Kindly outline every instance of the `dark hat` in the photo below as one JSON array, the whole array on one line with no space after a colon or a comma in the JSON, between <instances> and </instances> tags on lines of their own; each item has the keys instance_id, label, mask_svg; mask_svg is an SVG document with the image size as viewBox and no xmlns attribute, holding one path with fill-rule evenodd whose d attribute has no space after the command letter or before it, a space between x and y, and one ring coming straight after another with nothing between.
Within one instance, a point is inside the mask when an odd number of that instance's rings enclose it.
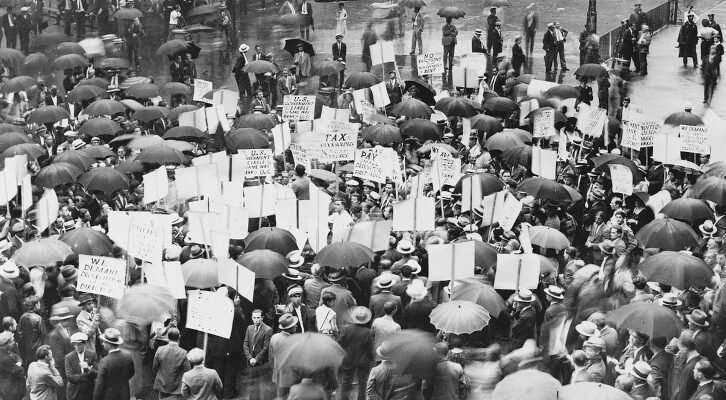
<instances>
[{"instance_id":1,"label":"dark hat","mask_svg":"<svg viewBox=\"0 0 726 400\"><path fill-rule=\"evenodd\" d=\"M198 245L195 244L190 247L190 257L193 258L198 258L202 257L203 253L204 253L202 248Z\"/></svg>"},{"instance_id":2,"label":"dark hat","mask_svg":"<svg viewBox=\"0 0 726 400\"><path fill-rule=\"evenodd\" d=\"M66 282L73 280L77 278L77 269L72 265L63 265L60 270L60 272Z\"/></svg>"},{"instance_id":3,"label":"dark hat","mask_svg":"<svg viewBox=\"0 0 726 400\"><path fill-rule=\"evenodd\" d=\"M107 328L101 336L100 334L100 339L105 342L109 343L113 345L120 345L124 343L124 339L122 338L119 330L114 328Z\"/></svg>"},{"instance_id":4,"label":"dark hat","mask_svg":"<svg viewBox=\"0 0 726 400\"><path fill-rule=\"evenodd\" d=\"M331 282L336 282L340 281L344 279L343 271L341 270L337 270L328 275L328 280Z\"/></svg>"},{"instance_id":5,"label":"dark hat","mask_svg":"<svg viewBox=\"0 0 726 400\"><path fill-rule=\"evenodd\" d=\"M287 313L280 316L279 320L279 324L278 326L280 330L285 330L289 329L293 327L298 323L298 319L297 317L292 315L292 314Z\"/></svg>"},{"instance_id":6,"label":"dark hat","mask_svg":"<svg viewBox=\"0 0 726 400\"><path fill-rule=\"evenodd\" d=\"M84 293L80 295L80 297L78 305L81 306L89 302L95 302L96 299L94 295L89 293Z\"/></svg>"},{"instance_id":7,"label":"dark hat","mask_svg":"<svg viewBox=\"0 0 726 400\"><path fill-rule=\"evenodd\" d=\"M703 311L699 309L696 309L691 312L691 314L686 316L687 320L697 326L702 327L707 327L709 324L707 320L707 314Z\"/></svg>"},{"instance_id":8,"label":"dark hat","mask_svg":"<svg viewBox=\"0 0 726 400\"><path fill-rule=\"evenodd\" d=\"M345 37L341 34L339 32L335 37L336 39L340 37L341 38Z\"/></svg>"}]
</instances>

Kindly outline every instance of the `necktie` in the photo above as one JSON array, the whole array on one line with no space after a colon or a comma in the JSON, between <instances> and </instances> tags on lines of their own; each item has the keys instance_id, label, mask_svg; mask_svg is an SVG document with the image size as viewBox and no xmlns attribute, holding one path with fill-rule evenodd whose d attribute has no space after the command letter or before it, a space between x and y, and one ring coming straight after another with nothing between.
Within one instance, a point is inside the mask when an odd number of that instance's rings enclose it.
<instances>
[{"instance_id":1,"label":"necktie","mask_svg":"<svg viewBox=\"0 0 726 400\"><path fill-rule=\"evenodd\" d=\"M82 3L82 0L78 0L77 3L78 10L79 12L83 12L84 11Z\"/></svg>"}]
</instances>

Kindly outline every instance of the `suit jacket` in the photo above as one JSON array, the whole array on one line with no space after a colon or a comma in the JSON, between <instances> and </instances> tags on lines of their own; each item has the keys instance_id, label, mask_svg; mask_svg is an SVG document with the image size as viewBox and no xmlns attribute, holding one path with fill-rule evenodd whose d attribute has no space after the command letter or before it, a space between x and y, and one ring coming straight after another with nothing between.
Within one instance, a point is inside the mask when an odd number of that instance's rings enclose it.
<instances>
[{"instance_id":1,"label":"suit jacket","mask_svg":"<svg viewBox=\"0 0 726 400\"><path fill-rule=\"evenodd\" d=\"M62 95L58 94L56 97L56 101L54 102L52 97L49 93L47 96L46 94L44 101L45 101L45 105L60 105L64 103L65 103L64 97Z\"/></svg>"},{"instance_id":2,"label":"suit jacket","mask_svg":"<svg viewBox=\"0 0 726 400\"><path fill-rule=\"evenodd\" d=\"M665 351L660 351L652 357L649 363L651 367L651 375L654 386L661 399L671 399L668 382L667 384L668 375L673 363L673 355Z\"/></svg>"},{"instance_id":3,"label":"suit jacket","mask_svg":"<svg viewBox=\"0 0 726 400\"><path fill-rule=\"evenodd\" d=\"M370 328L362 325L350 324L340 329L340 335L338 339L339 345L345 350L346 354L343 360L343 367L368 367L373 359L373 343Z\"/></svg>"},{"instance_id":4,"label":"suit jacket","mask_svg":"<svg viewBox=\"0 0 726 400\"><path fill-rule=\"evenodd\" d=\"M714 224L717 230L717 237L723 237L726 233L726 217L720 217Z\"/></svg>"},{"instance_id":5,"label":"suit jacket","mask_svg":"<svg viewBox=\"0 0 726 400\"><path fill-rule=\"evenodd\" d=\"M264 53L259 53L261 54L256 53L254 55L253 53L252 60L254 61L258 60L262 60L267 61L267 59Z\"/></svg>"},{"instance_id":6,"label":"suit jacket","mask_svg":"<svg viewBox=\"0 0 726 400\"><path fill-rule=\"evenodd\" d=\"M715 400L722 400L726 397L722 386L716 385L714 381L708 383L703 385L699 385L695 391L688 400L699 400L702 396L706 395L710 395Z\"/></svg>"},{"instance_id":7,"label":"suit jacket","mask_svg":"<svg viewBox=\"0 0 726 400\"><path fill-rule=\"evenodd\" d=\"M266 363L269 359L270 340L272 336L272 329L263 322L260 326L259 332L255 333L255 324L248 326L243 343L243 350L248 363L251 358L255 358L258 366Z\"/></svg>"},{"instance_id":8,"label":"suit jacket","mask_svg":"<svg viewBox=\"0 0 726 400\"><path fill-rule=\"evenodd\" d=\"M489 34L490 39L492 44L492 55L495 57L502 52L503 46L503 40L502 36L501 31L497 29L493 29Z\"/></svg>"},{"instance_id":9,"label":"suit jacket","mask_svg":"<svg viewBox=\"0 0 726 400\"><path fill-rule=\"evenodd\" d=\"M2 27L6 34L7 35L8 33L13 34L17 31L17 18L14 14L10 13L12 14L6 14L2 16ZM12 16L14 25L11 28L9 18L11 18Z\"/></svg>"},{"instance_id":10,"label":"suit jacket","mask_svg":"<svg viewBox=\"0 0 726 400\"><path fill-rule=\"evenodd\" d=\"M30 15L26 14L25 16L22 15L16 18L18 32L22 35L23 33L29 34L31 30L33 25L33 21Z\"/></svg>"},{"instance_id":11,"label":"suit jacket","mask_svg":"<svg viewBox=\"0 0 726 400\"><path fill-rule=\"evenodd\" d=\"M527 339L534 338L534 333L536 322L536 313L533 307L528 307L519 312L518 317L516 314L512 321L510 329L510 340L509 349L510 351L521 348L524 343Z\"/></svg>"},{"instance_id":12,"label":"suit jacket","mask_svg":"<svg viewBox=\"0 0 726 400\"><path fill-rule=\"evenodd\" d=\"M276 383L280 387L290 387L294 381L294 372L282 369L279 357L279 348L285 340L291 336L289 333L282 331L272 335L269 342L269 348L270 358L272 361L272 382Z\"/></svg>"},{"instance_id":13,"label":"suit jacket","mask_svg":"<svg viewBox=\"0 0 726 400\"><path fill-rule=\"evenodd\" d=\"M550 30L549 29L544 33L543 38L543 50L548 51L552 51L556 49L556 41L554 33Z\"/></svg>"},{"instance_id":14,"label":"suit jacket","mask_svg":"<svg viewBox=\"0 0 726 400\"><path fill-rule=\"evenodd\" d=\"M75 349L70 342L70 336L65 337L56 326L48 335L45 342L50 346L54 357L56 369L59 371L64 371L64 356ZM69 336L70 332L68 332Z\"/></svg>"},{"instance_id":15,"label":"suit jacket","mask_svg":"<svg viewBox=\"0 0 726 400\"><path fill-rule=\"evenodd\" d=\"M340 49L337 42L336 42L332 44L332 48L333 60L337 60L342 59L339 61L345 62L346 60L347 50L347 46L346 44L341 42L340 45Z\"/></svg>"},{"instance_id":16,"label":"suit jacket","mask_svg":"<svg viewBox=\"0 0 726 400\"><path fill-rule=\"evenodd\" d=\"M153 388L163 393L172 394L181 394L181 381L183 374L191 368L190 364L186 357L188 352L175 343L170 343L158 349L154 357L152 368L152 373L155 378Z\"/></svg>"},{"instance_id":17,"label":"suit jacket","mask_svg":"<svg viewBox=\"0 0 726 400\"><path fill-rule=\"evenodd\" d=\"M444 25L442 28L442 45L444 46L455 45L457 42L457 38L458 32L457 28L453 25Z\"/></svg>"},{"instance_id":18,"label":"suit jacket","mask_svg":"<svg viewBox=\"0 0 726 400\"><path fill-rule=\"evenodd\" d=\"M84 361L88 364L91 369L89 372L83 372L77 354L74 350L64 356L64 366L67 383L67 389L66 396L68 400L90 400L93 395L98 360L95 352L87 348L84 350Z\"/></svg>"},{"instance_id":19,"label":"suit jacket","mask_svg":"<svg viewBox=\"0 0 726 400\"><path fill-rule=\"evenodd\" d=\"M412 24L414 31L422 32L424 28L424 19L421 13L416 13L412 18Z\"/></svg>"},{"instance_id":20,"label":"suit jacket","mask_svg":"<svg viewBox=\"0 0 726 400\"><path fill-rule=\"evenodd\" d=\"M13 282L4 278L0 277L0 294L0 316L12 316L17 322L22 314L21 297Z\"/></svg>"},{"instance_id":21,"label":"suit jacket","mask_svg":"<svg viewBox=\"0 0 726 400\"><path fill-rule=\"evenodd\" d=\"M472 44L471 42L472 49L472 53L486 53L486 47L484 43L482 41L481 36L476 36L475 34L472 38Z\"/></svg>"},{"instance_id":22,"label":"suit jacket","mask_svg":"<svg viewBox=\"0 0 726 400\"><path fill-rule=\"evenodd\" d=\"M390 80L386 80L386 87L389 98L393 104L400 103L402 98L403 92L403 88L397 79L394 84Z\"/></svg>"},{"instance_id":23,"label":"suit jacket","mask_svg":"<svg viewBox=\"0 0 726 400\"><path fill-rule=\"evenodd\" d=\"M299 52L294 55L293 59L293 63L297 65L297 72L299 75L307 77L310 73L312 67L310 55L305 52Z\"/></svg>"},{"instance_id":24,"label":"suit jacket","mask_svg":"<svg viewBox=\"0 0 726 400\"><path fill-rule=\"evenodd\" d=\"M640 398L644 400L648 398L656 396L656 391L652 384L647 381L639 386L633 388L629 393L631 397L635 398L635 396L640 396Z\"/></svg>"},{"instance_id":25,"label":"suit jacket","mask_svg":"<svg viewBox=\"0 0 726 400\"><path fill-rule=\"evenodd\" d=\"M420 329L429 332L435 333L436 330L430 321L430 314L435 306L432 302L425 298L424 300L413 302L406 306L403 312L401 326L404 329Z\"/></svg>"},{"instance_id":26,"label":"suit jacket","mask_svg":"<svg viewBox=\"0 0 726 400\"><path fill-rule=\"evenodd\" d=\"M373 314L373 319L381 317L385 315L384 308L384 304L389 301L393 302L397 305L397 310L393 316L396 321L400 321L403 305L400 297L391 293L390 291L385 291L378 294L374 295L370 297L369 307Z\"/></svg>"},{"instance_id":27,"label":"suit jacket","mask_svg":"<svg viewBox=\"0 0 726 400\"><path fill-rule=\"evenodd\" d=\"M694 357L686 363L682 370L680 375L676 378L679 382L677 394L674 396L674 400L688 400L698 387L698 383L693 376L693 371L696 364L703 358L699 355Z\"/></svg>"},{"instance_id":28,"label":"suit jacket","mask_svg":"<svg viewBox=\"0 0 726 400\"><path fill-rule=\"evenodd\" d=\"M8 398L13 399L20 398L25 392L25 385L26 381L25 376L25 372L22 366L17 364L22 360L19 355L11 351L0 349L0 398Z\"/></svg>"},{"instance_id":29,"label":"suit jacket","mask_svg":"<svg viewBox=\"0 0 726 400\"><path fill-rule=\"evenodd\" d=\"M301 382L292 386L289 391L288 400L327 400L327 395L324 388L320 385L313 382L312 378L304 378Z\"/></svg>"},{"instance_id":30,"label":"suit jacket","mask_svg":"<svg viewBox=\"0 0 726 400\"><path fill-rule=\"evenodd\" d=\"M95 384L93 400L129 400L131 396L129 382L135 373L134 363L131 355L127 352L123 350L111 352L100 360L98 371L98 375Z\"/></svg>"},{"instance_id":31,"label":"suit jacket","mask_svg":"<svg viewBox=\"0 0 726 400\"><path fill-rule=\"evenodd\" d=\"M696 349L699 354L704 357L710 357L712 350L712 340L711 333L705 330L699 330L695 335L694 333L693 339L696 345Z\"/></svg>"},{"instance_id":32,"label":"suit jacket","mask_svg":"<svg viewBox=\"0 0 726 400\"><path fill-rule=\"evenodd\" d=\"M589 376L588 381L591 382L601 383L605 378L607 372L605 364L601 359L594 361L590 361L585 369Z\"/></svg>"},{"instance_id":33,"label":"suit jacket","mask_svg":"<svg viewBox=\"0 0 726 400\"><path fill-rule=\"evenodd\" d=\"M312 6L310 2L304 3L302 1L298 7L298 13L302 14L303 6L305 6L308 18L308 22L307 24L314 27L314 23Z\"/></svg>"},{"instance_id":34,"label":"suit jacket","mask_svg":"<svg viewBox=\"0 0 726 400\"><path fill-rule=\"evenodd\" d=\"M294 94L297 83L297 78L293 75L288 76L290 77L280 76L277 81L278 99L282 99L285 95ZM289 79L290 84L290 88L288 88L287 83Z\"/></svg>"},{"instance_id":35,"label":"suit jacket","mask_svg":"<svg viewBox=\"0 0 726 400\"><path fill-rule=\"evenodd\" d=\"M245 72L244 73L243 68L246 64L246 60L245 56L242 55L238 56L238 57L232 70L235 76L235 79L245 78L249 79L249 75Z\"/></svg>"}]
</instances>

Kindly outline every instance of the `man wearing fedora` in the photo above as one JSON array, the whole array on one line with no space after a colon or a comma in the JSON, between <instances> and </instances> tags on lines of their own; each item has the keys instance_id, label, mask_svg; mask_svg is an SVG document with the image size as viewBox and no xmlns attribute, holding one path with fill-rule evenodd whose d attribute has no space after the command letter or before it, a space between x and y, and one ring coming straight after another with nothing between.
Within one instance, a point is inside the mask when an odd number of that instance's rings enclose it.
<instances>
[{"instance_id":1,"label":"man wearing fedora","mask_svg":"<svg viewBox=\"0 0 726 400\"><path fill-rule=\"evenodd\" d=\"M96 298L92 294L84 293L81 296L78 304L82 309L76 318L77 329L88 336L88 346L92 351L96 351L96 340L99 332L100 318L95 309L95 304Z\"/></svg>"},{"instance_id":2,"label":"man wearing fedora","mask_svg":"<svg viewBox=\"0 0 726 400\"><path fill-rule=\"evenodd\" d=\"M0 268L0 292L3 294L0 297L0 315L13 317L15 320L19 320L22 313L21 297L15 286L13 281L19 277L19 269L15 263L11 261L6 261Z\"/></svg>"},{"instance_id":3,"label":"man wearing fedora","mask_svg":"<svg viewBox=\"0 0 726 400\"><path fill-rule=\"evenodd\" d=\"M564 296L565 290L558 286L551 285L544 289L546 297L550 304L546 310L544 316L544 323L546 323L567 310L566 306L561 302L564 300Z\"/></svg>"},{"instance_id":4,"label":"man wearing fedora","mask_svg":"<svg viewBox=\"0 0 726 400\"><path fill-rule=\"evenodd\" d=\"M252 95L252 90L249 75L243 69L248 62L246 54L249 50L249 46L243 42L239 47L238 50L240 54L238 57L232 70L237 84L240 97L245 98Z\"/></svg>"},{"instance_id":5,"label":"man wearing fedora","mask_svg":"<svg viewBox=\"0 0 726 400\"><path fill-rule=\"evenodd\" d=\"M301 81L305 80L310 74L312 67L312 63L310 55L304 50L304 46L302 44L298 44L297 51L293 57L293 64L296 66L298 79Z\"/></svg>"},{"instance_id":6,"label":"man wearing fedora","mask_svg":"<svg viewBox=\"0 0 726 400\"><path fill-rule=\"evenodd\" d=\"M598 383L602 382L606 375L606 367L602 357L602 353L605 349L605 344L603 340L597 337L590 337L583 345L583 350L585 353L588 360L585 369L586 372L589 377L588 381Z\"/></svg>"},{"instance_id":7,"label":"man wearing fedora","mask_svg":"<svg viewBox=\"0 0 726 400\"><path fill-rule=\"evenodd\" d=\"M282 368L280 356L280 348L286 339L295 332L298 324L298 318L290 314L286 313L281 315L278 321L278 327L280 331L271 336L269 346L269 352L272 363L272 382L276 385L278 398L285 398L289 391L290 385L291 387L295 378L290 371Z\"/></svg>"},{"instance_id":8,"label":"man wearing fedora","mask_svg":"<svg viewBox=\"0 0 726 400\"><path fill-rule=\"evenodd\" d=\"M534 338L536 321L536 312L532 305L535 300L534 295L529 289L521 289L514 297L512 320L510 328L510 334L509 351L515 350L521 348L526 340Z\"/></svg>"},{"instance_id":9,"label":"man wearing fedora","mask_svg":"<svg viewBox=\"0 0 726 400\"><path fill-rule=\"evenodd\" d=\"M389 302L392 302L396 308L395 313L393 317L396 321L400 321L401 313L403 306L401 298L402 297L392 294L391 290L394 285L394 281L391 274L387 274L381 276L374 285L380 289L380 293L371 296L369 306L373 314L373 318L379 318L386 315L384 308L385 304Z\"/></svg>"},{"instance_id":10,"label":"man wearing fedora","mask_svg":"<svg viewBox=\"0 0 726 400\"><path fill-rule=\"evenodd\" d=\"M80 332L76 332L69 338L74 350L64 356L64 369L67 380L67 400L91 400L93 397L94 385L98 360L95 352L87 348L88 336Z\"/></svg>"},{"instance_id":11,"label":"man wearing fedora","mask_svg":"<svg viewBox=\"0 0 726 400\"><path fill-rule=\"evenodd\" d=\"M269 359L270 342L272 335L272 329L263 322L263 314L262 310L257 309L252 311L252 325L248 326L243 343L243 349L245 357L249 366L250 382L249 396L251 400L257 400L265 398L262 394L263 388L265 384L262 378L266 372Z\"/></svg>"},{"instance_id":12,"label":"man wearing fedora","mask_svg":"<svg viewBox=\"0 0 726 400\"><path fill-rule=\"evenodd\" d=\"M668 340L664 337L653 337L650 342L650 346L654 354L649 363L650 368L651 366L651 380L657 396L663 399L670 399L671 397L669 389L670 386L668 381L674 358L674 355L666 351L665 348L668 344Z\"/></svg>"},{"instance_id":13,"label":"man wearing fedora","mask_svg":"<svg viewBox=\"0 0 726 400\"><path fill-rule=\"evenodd\" d=\"M135 374L134 362L131 355L119 347L124 341L119 330L112 328L108 328L99 336L107 355L101 359L98 368L98 374L95 383L93 400L127 400L131 399L130 387L129 382Z\"/></svg>"},{"instance_id":14,"label":"man wearing fedora","mask_svg":"<svg viewBox=\"0 0 726 400\"><path fill-rule=\"evenodd\" d=\"M606 323L604 314L600 312L595 312L588 317L588 321L593 322L596 326L599 332L599 336L605 343L605 350L608 356L614 357L618 347L619 340L617 331Z\"/></svg>"},{"instance_id":15,"label":"man wearing fedora","mask_svg":"<svg viewBox=\"0 0 726 400\"><path fill-rule=\"evenodd\" d=\"M74 321L75 316L71 312L69 308L54 308L50 318L50 322L53 327L45 342L49 345L56 356L54 358L55 366L64 381L66 380L65 371L65 355L73 351L73 347L69 340L73 331L71 330L76 327ZM66 397L66 389L62 386L57 389L58 400L64 400Z\"/></svg>"},{"instance_id":16,"label":"man wearing fedora","mask_svg":"<svg viewBox=\"0 0 726 400\"><path fill-rule=\"evenodd\" d=\"M694 309L686 318L688 322L688 327L693 333L693 340L696 345L696 349L701 356L710 357L713 350L711 334L708 329L709 324L708 319L708 315L700 309Z\"/></svg>"},{"instance_id":17,"label":"man wearing fedora","mask_svg":"<svg viewBox=\"0 0 726 400\"><path fill-rule=\"evenodd\" d=\"M15 344L13 332L8 331L0 332L0 397L4 400L18 400L22 399L25 393L25 373L20 356L13 351Z\"/></svg>"},{"instance_id":18,"label":"man wearing fedora","mask_svg":"<svg viewBox=\"0 0 726 400\"><path fill-rule=\"evenodd\" d=\"M358 385L358 393L354 398L360 400L365 400L365 388L361 383L367 379L373 358L372 350L373 346L371 331L368 325L372 317L371 311L367 307L357 306L350 309L347 318L352 323L341 328L338 342L345 352L345 356L341 368L341 398L348 400L354 379L357 379Z\"/></svg>"}]
</instances>

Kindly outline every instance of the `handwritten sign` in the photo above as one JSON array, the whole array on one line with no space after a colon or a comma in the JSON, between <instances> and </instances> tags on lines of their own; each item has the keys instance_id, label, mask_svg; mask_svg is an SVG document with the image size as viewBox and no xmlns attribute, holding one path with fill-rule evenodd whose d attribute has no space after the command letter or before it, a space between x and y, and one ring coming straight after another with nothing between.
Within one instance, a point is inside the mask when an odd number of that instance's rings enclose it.
<instances>
[{"instance_id":1,"label":"handwritten sign","mask_svg":"<svg viewBox=\"0 0 726 400\"><path fill-rule=\"evenodd\" d=\"M631 121L624 124L623 137L621 141L621 145L635 150L640 150L641 146L642 126L640 122Z\"/></svg>"},{"instance_id":2,"label":"handwritten sign","mask_svg":"<svg viewBox=\"0 0 726 400\"><path fill-rule=\"evenodd\" d=\"M710 138L708 128L704 126L700 126L680 125L679 131L679 135L681 139L680 147L680 151L703 154L710 154Z\"/></svg>"},{"instance_id":3,"label":"handwritten sign","mask_svg":"<svg viewBox=\"0 0 726 400\"><path fill-rule=\"evenodd\" d=\"M416 56L418 76L436 74L444 73L443 53L427 53Z\"/></svg>"},{"instance_id":4,"label":"handwritten sign","mask_svg":"<svg viewBox=\"0 0 726 400\"><path fill-rule=\"evenodd\" d=\"M306 170L311 170L311 165L310 158L305 148L299 144L292 143L289 148L292 154L293 160L294 165L302 165L306 167Z\"/></svg>"},{"instance_id":5,"label":"handwritten sign","mask_svg":"<svg viewBox=\"0 0 726 400\"><path fill-rule=\"evenodd\" d=\"M365 149L359 149L355 151L354 176L358 177L365 180L371 180L383 184L385 182L390 170L390 166L388 165L389 159L384 153L385 148L381 147L375 147L377 148Z\"/></svg>"},{"instance_id":6,"label":"handwritten sign","mask_svg":"<svg viewBox=\"0 0 726 400\"><path fill-rule=\"evenodd\" d=\"M627 122L625 121L632 122L640 122L642 117L643 111L641 107L637 105L631 103L627 107L623 107L622 112L622 121Z\"/></svg>"},{"instance_id":7,"label":"handwritten sign","mask_svg":"<svg viewBox=\"0 0 726 400\"><path fill-rule=\"evenodd\" d=\"M334 120L329 121L324 131L325 139L323 143L321 143L319 159L324 162L329 162L353 160L355 157L355 152L357 145L357 140L358 128L356 124L341 121Z\"/></svg>"},{"instance_id":8,"label":"handwritten sign","mask_svg":"<svg viewBox=\"0 0 726 400\"><path fill-rule=\"evenodd\" d=\"M594 137L601 137L607 120L606 110L595 107L591 107L583 103L579 104L580 110L578 114L577 128L584 134Z\"/></svg>"},{"instance_id":9,"label":"handwritten sign","mask_svg":"<svg viewBox=\"0 0 726 400\"><path fill-rule=\"evenodd\" d=\"M315 100L315 95L285 95L283 99L283 109L282 118L286 120L314 120Z\"/></svg>"},{"instance_id":10,"label":"handwritten sign","mask_svg":"<svg viewBox=\"0 0 726 400\"><path fill-rule=\"evenodd\" d=\"M506 230L511 230L520 213L523 206L521 202L514 196L506 190L483 197L481 204L483 209L482 226L488 226L496 222Z\"/></svg>"},{"instance_id":11,"label":"handwritten sign","mask_svg":"<svg viewBox=\"0 0 726 400\"><path fill-rule=\"evenodd\" d=\"M557 134L554 127L555 117L555 110L544 110L537 113L534 118L534 124L533 137L543 137L552 136Z\"/></svg>"},{"instance_id":12,"label":"handwritten sign","mask_svg":"<svg viewBox=\"0 0 726 400\"><path fill-rule=\"evenodd\" d=\"M229 339L231 333L234 316L234 305L231 299L225 295L207 291L196 290L188 292L188 304L186 328L208 333L217 336Z\"/></svg>"},{"instance_id":13,"label":"handwritten sign","mask_svg":"<svg viewBox=\"0 0 726 400\"><path fill-rule=\"evenodd\" d=\"M437 191L441 189L443 185L455 185L459 180L461 173L461 158L454 158L448 151L441 151L434 159L431 177L433 182L434 190Z\"/></svg>"},{"instance_id":14,"label":"handwritten sign","mask_svg":"<svg viewBox=\"0 0 726 400\"><path fill-rule=\"evenodd\" d=\"M148 262L160 262L162 258L162 253L164 242L163 230L148 224L135 223L133 219L130 227L129 238L128 253L132 256Z\"/></svg>"},{"instance_id":15,"label":"handwritten sign","mask_svg":"<svg viewBox=\"0 0 726 400\"><path fill-rule=\"evenodd\" d=\"M651 121L645 121L641 123L641 128L640 147L653 147L655 135L659 132L661 128L661 124L659 122Z\"/></svg>"},{"instance_id":16,"label":"handwritten sign","mask_svg":"<svg viewBox=\"0 0 726 400\"><path fill-rule=\"evenodd\" d=\"M126 284L126 261L122 259L86 255L80 254L79 257L78 285L77 290L81 292L91 293L119 299L123 296Z\"/></svg>"},{"instance_id":17,"label":"handwritten sign","mask_svg":"<svg viewBox=\"0 0 726 400\"><path fill-rule=\"evenodd\" d=\"M368 100L362 99L364 100L360 100L359 105L356 105L356 108L361 116L361 122L369 124L371 121L371 116L378 113L375 108Z\"/></svg>"},{"instance_id":18,"label":"handwritten sign","mask_svg":"<svg viewBox=\"0 0 726 400\"><path fill-rule=\"evenodd\" d=\"M632 171L627 167L622 165L614 164L609 164L610 172L612 183L612 192L616 193L620 193L628 196L632 194L633 190L633 180Z\"/></svg>"},{"instance_id":19,"label":"handwritten sign","mask_svg":"<svg viewBox=\"0 0 726 400\"><path fill-rule=\"evenodd\" d=\"M251 150L238 150L238 152L244 156L245 176L249 178L251 177L266 176L273 176L275 173L273 157L272 151L269 149L253 149Z\"/></svg>"},{"instance_id":20,"label":"handwritten sign","mask_svg":"<svg viewBox=\"0 0 726 400\"><path fill-rule=\"evenodd\" d=\"M204 98L204 95L213 90L213 82L200 79L194 79L194 90L193 101L208 102L210 101Z\"/></svg>"}]
</instances>

